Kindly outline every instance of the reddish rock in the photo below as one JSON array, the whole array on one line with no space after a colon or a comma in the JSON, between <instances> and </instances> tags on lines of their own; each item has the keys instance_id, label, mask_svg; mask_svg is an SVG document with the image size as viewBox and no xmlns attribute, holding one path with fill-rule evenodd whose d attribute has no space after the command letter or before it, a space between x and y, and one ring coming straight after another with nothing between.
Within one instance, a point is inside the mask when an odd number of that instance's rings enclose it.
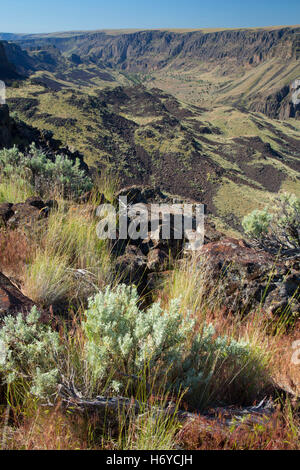
<instances>
[{"instance_id":1,"label":"reddish rock","mask_svg":"<svg viewBox=\"0 0 300 470\"><path fill-rule=\"evenodd\" d=\"M163 251L159 249L154 249L149 252L147 259L147 266L149 270L150 271L154 271L158 272L160 271L164 271L167 265L169 260L169 256Z\"/></svg>"},{"instance_id":2,"label":"reddish rock","mask_svg":"<svg viewBox=\"0 0 300 470\"><path fill-rule=\"evenodd\" d=\"M18 288L14 286L8 278L0 272L0 319L8 315L16 315L19 313L28 313L32 308L35 305L34 302L22 294L22 293Z\"/></svg>"},{"instance_id":3,"label":"reddish rock","mask_svg":"<svg viewBox=\"0 0 300 470\"><path fill-rule=\"evenodd\" d=\"M13 211L13 215L9 219L7 222L7 226L11 229L14 229L19 227L30 226L40 220L47 216L48 212L43 209L40 209L34 205L27 203L19 203L12 206L11 209Z\"/></svg>"},{"instance_id":4,"label":"reddish rock","mask_svg":"<svg viewBox=\"0 0 300 470\"><path fill-rule=\"evenodd\" d=\"M262 251L258 251L248 245L245 241L232 238L225 238L219 241L206 244L201 249L201 254L204 254L208 257L219 263L224 263L229 261L233 263L237 262L244 266L249 266L251 273L254 267L259 270L260 266L270 265L270 266L274 264L274 258L269 253Z\"/></svg>"},{"instance_id":5,"label":"reddish rock","mask_svg":"<svg viewBox=\"0 0 300 470\"><path fill-rule=\"evenodd\" d=\"M299 261L297 257L293 262L275 258L267 252L254 249L244 241L231 238L226 238L219 241L204 245L199 252L199 272L205 272L205 286L207 293L214 292L215 300L231 311L247 312L261 307L267 314L281 313L288 310L291 314L300 314L299 288L300 284Z\"/></svg>"}]
</instances>

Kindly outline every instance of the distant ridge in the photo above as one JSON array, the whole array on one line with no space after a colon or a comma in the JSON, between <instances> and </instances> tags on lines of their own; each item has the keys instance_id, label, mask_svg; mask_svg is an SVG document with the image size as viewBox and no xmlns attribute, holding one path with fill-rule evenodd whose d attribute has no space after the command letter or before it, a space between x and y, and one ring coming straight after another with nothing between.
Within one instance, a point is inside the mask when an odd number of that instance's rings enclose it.
<instances>
[{"instance_id":1,"label":"distant ridge","mask_svg":"<svg viewBox=\"0 0 300 470\"><path fill-rule=\"evenodd\" d=\"M131 34L144 31L160 31L173 32L181 34L193 32L211 33L225 31L257 31L261 30L270 31L289 28L291 29L300 28L300 23L295 25L279 25L259 27L244 27L222 28L165 28L135 28L113 29L85 30L80 30L62 31L47 33L14 33L0 32L0 39L4 40L13 41L28 39L59 37L70 37L80 35L100 33L104 33L108 35L114 35Z\"/></svg>"}]
</instances>

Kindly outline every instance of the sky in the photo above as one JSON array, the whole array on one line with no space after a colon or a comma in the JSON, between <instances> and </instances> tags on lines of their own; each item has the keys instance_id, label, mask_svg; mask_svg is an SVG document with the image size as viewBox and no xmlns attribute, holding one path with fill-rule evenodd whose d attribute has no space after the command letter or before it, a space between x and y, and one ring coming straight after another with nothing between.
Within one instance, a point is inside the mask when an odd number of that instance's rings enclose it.
<instances>
[{"instance_id":1,"label":"sky","mask_svg":"<svg viewBox=\"0 0 300 470\"><path fill-rule=\"evenodd\" d=\"M35 33L82 30L136 28L141 29L166 28L227 28L284 25L291 25L300 24L300 0L294 0L153 0L28 0L0 0L0 32L23 33Z\"/></svg>"}]
</instances>

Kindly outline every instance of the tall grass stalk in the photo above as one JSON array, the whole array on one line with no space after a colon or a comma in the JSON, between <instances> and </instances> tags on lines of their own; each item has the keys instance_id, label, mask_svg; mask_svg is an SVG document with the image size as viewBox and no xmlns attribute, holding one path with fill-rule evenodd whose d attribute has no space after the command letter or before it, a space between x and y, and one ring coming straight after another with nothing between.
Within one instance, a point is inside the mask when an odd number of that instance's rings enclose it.
<instances>
[{"instance_id":1,"label":"tall grass stalk","mask_svg":"<svg viewBox=\"0 0 300 470\"><path fill-rule=\"evenodd\" d=\"M117 442L119 450L170 450L174 449L175 436L180 426L177 415L184 393L179 393L177 397L171 397L167 391L167 377L158 384L156 381L156 375L154 371L150 384L146 368L136 379L136 386L134 398L139 404L139 412L137 416L131 409L128 413L124 410L120 410L119 415L119 432Z\"/></svg>"}]
</instances>

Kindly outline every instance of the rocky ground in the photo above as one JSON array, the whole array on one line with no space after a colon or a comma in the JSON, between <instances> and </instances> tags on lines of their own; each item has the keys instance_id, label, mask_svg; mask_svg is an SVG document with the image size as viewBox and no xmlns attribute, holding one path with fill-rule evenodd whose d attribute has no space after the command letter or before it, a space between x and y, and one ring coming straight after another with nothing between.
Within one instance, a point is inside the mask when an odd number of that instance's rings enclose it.
<instances>
[{"instance_id":1,"label":"rocky ground","mask_svg":"<svg viewBox=\"0 0 300 470\"><path fill-rule=\"evenodd\" d=\"M297 254L287 259L278 259L269 253L250 245L246 241L230 238L217 231L213 223L206 216L204 246L195 252L185 252L184 247L188 239L177 240L171 227L171 240L162 240L162 226L165 217L163 209L158 222L159 234L157 239L153 239L153 234L149 231L147 239L114 240L112 248L116 258L116 273L120 272L125 282L137 285L141 294L153 291L176 264L192 256L191 264L195 259L199 270L199 283L204 270L206 274L206 288L208 292L220 283L215 295L219 297L218 301L229 311L242 311L246 314L253 309L262 308L266 316L278 315L288 308L291 314L297 315L300 310L299 298L296 294L300 283L300 260ZM4 230L28 229L47 222L47 217L56 201L43 202L40 198L33 197L21 204L0 203L0 225ZM134 186L120 191L116 197L126 196L130 206L140 204L149 209L149 228L151 217L151 204L160 204L187 203L188 201L167 196L155 188ZM31 303L14 288L3 275L1 286L3 293L1 304L1 315L9 314L19 309L24 301L24 308L31 307ZM131 214L129 209L128 225L133 222L137 213Z\"/></svg>"},{"instance_id":2,"label":"rocky ground","mask_svg":"<svg viewBox=\"0 0 300 470\"><path fill-rule=\"evenodd\" d=\"M184 240L172 240L151 239L151 232L146 240L115 240L111 247L115 258L115 274L125 283L137 285L144 304L149 305L157 292L162 288L164 280L171 275L173 269L182 265L195 266L194 276L198 276L198 283L204 298L212 300L212 308L222 310L224 316L241 312L245 316L256 310L261 310L266 322L274 323L284 312L292 318L298 318L300 308L298 291L300 282L299 255L286 259L277 259L262 250L258 250L242 239L229 238L215 229L214 224L206 216L204 246L197 252L188 253L184 251ZM201 413L201 417L194 413L182 411L178 412L178 419L184 424L180 434L180 439L187 444L190 439L195 439L194 433L202 434L207 439L217 439L216 434L226 440L229 428L235 427L237 422L241 421L241 432L244 427L265 426L276 416L277 409L273 400L279 395L297 402L295 392L283 385L274 384L274 389L267 392L273 399L265 398L256 405L245 407L218 407ZM2 270L10 271L4 262L6 249L18 251L18 246L8 248L1 244L1 234L21 231L27 233L27 237L40 226L45 226L49 214L56 206L55 201L44 202L39 197L33 197L21 204L0 203L0 238ZM0 317L2 321L8 315L16 315L22 311L25 316L36 303L31 300L22 293L22 281L15 278L9 278L0 271ZM142 204L148 209L152 203L158 204L188 202L165 194L155 188L139 186L131 186L120 191L115 197L126 196L130 202L129 207L135 204ZM119 402L99 397L94 402L84 400L72 390L66 389L61 395L68 406L92 410L120 406ZM42 319L45 323L53 323L53 311L45 309ZM97 206L87 205L87 211L95 213ZM131 217L129 208L129 224L136 218L136 212ZM159 234L163 223L161 218L159 222ZM168 410L171 414L171 403Z\"/></svg>"}]
</instances>

